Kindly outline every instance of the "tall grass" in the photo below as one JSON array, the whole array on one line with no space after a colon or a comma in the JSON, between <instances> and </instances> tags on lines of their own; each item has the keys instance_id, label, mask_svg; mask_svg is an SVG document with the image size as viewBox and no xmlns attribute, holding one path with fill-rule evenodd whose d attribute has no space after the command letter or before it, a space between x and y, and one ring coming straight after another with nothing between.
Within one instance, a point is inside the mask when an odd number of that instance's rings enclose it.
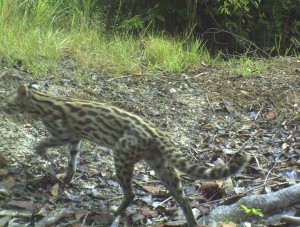
<instances>
[{"instance_id":1,"label":"tall grass","mask_svg":"<svg viewBox=\"0 0 300 227\"><path fill-rule=\"evenodd\" d=\"M173 38L167 38L163 36L157 37L152 37L146 42L145 47L145 58L146 58L150 68L160 70L164 70L172 72L178 72L183 71L196 65L203 61L211 62L211 58L208 52L201 41L196 40L188 45L184 44L182 40L178 40Z\"/></svg>"},{"instance_id":2,"label":"tall grass","mask_svg":"<svg viewBox=\"0 0 300 227\"><path fill-rule=\"evenodd\" d=\"M196 40L188 43L184 41L184 38L170 38L161 34L144 34L143 37L135 37L127 33L108 35L106 34L101 22L101 12L92 11L95 1L91 0L82 1L74 0L65 1L63 0L41 0L37 1L33 0L0 0L0 58L8 65L12 65L16 62L21 60L24 68L31 71L37 75L55 72L60 65L61 60L65 58L72 60L77 67L82 68L87 68L113 74L133 73L143 68L143 72L154 72L163 71L178 72L191 69L198 66L201 61L213 61L201 41Z\"/></svg>"}]
</instances>

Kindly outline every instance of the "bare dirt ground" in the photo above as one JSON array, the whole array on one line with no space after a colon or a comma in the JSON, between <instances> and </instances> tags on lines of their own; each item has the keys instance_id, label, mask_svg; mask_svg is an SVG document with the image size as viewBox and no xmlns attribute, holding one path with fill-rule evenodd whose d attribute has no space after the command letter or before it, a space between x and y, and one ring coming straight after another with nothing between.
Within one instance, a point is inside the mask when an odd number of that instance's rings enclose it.
<instances>
[{"instance_id":1,"label":"bare dirt ground","mask_svg":"<svg viewBox=\"0 0 300 227\"><path fill-rule=\"evenodd\" d=\"M217 164L227 163L234 154L242 150L252 154L253 158L250 164L244 172L231 178L212 182L208 182L182 177L185 189L196 216L203 216L221 204L229 204L244 196L252 194L263 194L282 189L300 181L300 173L295 166L300 167L299 132L285 123L299 114L300 80L300 63L294 58L278 58L264 61L267 66L265 72L246 77L234 73L233 67L239 67L230 65L220 68L205 66L199 67L199 71L189 74L169 74L133 76L129 75L118 77L91 72L84 72L90 78L88 82L78 82L75 78L76 70L71 67L65 67L59 75L48 75L37 79L31 74L19 68L6 68L0 65L0 96L2 101L21 84L38 81L41 90L48 93L106 102L135 113L155 123L158 127L167 132L179 149L188 156L191 162ZM65 147L48 150L48 160L42 159L34 153L34 145L47 134L42 124L33 117L25 115L9 116L0 113L0 226L107 226L113 218L109 215L109 207L119 205L122 194L114 175L112 158L109 150L96 145L85 142L77 173L69 186L57 180L56 175L64 172L67 156ZM150 169L142 162L135 167L134 187L136 198L120 220L120 226L181 226L184 222L184 218L173 198L168 193ZM253 219L250 213L248 221L267 225L267 220L263 218ZM280 225L279 221L273 221L272 225Z\"/></svg>"}]
</instances>

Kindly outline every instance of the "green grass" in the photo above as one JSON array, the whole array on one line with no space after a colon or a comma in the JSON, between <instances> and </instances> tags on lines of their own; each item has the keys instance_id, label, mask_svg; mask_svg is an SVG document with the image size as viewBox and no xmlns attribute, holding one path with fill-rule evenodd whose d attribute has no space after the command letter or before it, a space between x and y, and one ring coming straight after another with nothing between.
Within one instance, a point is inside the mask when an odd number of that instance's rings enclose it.
<instances>
[{"instance_id":1,"label":"green grass","mask_svg":"<svg viewBox=\"0 0 300 227\"><path fill-rule=\"evenodd\" d=\"M21 28L14 27L11 29L3 29L0 32L0 54L3 59L8 65L12 65L19 60L21 60L24 67L31 70L35 73L47 73L53 69L57 68L57 63L59 58L68 45L69 41L69 37L64 36L64 34L58 31L46 30L43 31L37 28L32 28L29 30L24 30Z\"/></svg>"},{"instance_id":2,"label":"green grass","mask_svg":"<svg viewBox=\"0 0 300 227\"><path fill-rule=\"evenodd\" d=\"M133 74L138 72L149 73L166 71L173 72L179 72L192 70L197 68L203 61L209 64L215 61L210 55L201 41L197 40L187 42L184 37L171 38L162 34L145 34L141 37L133 36L127 33L110 35L105 34L100 18L99 14L93 14L91 10L93 5L93 1L83 1L83 6L79 5L79 1L73 0L67 1L59 0L55 1L47 0L36 1L26 0L0 0L0 57L9 67L21 59L24 68L32 72L36 75L54 73L60 67L60 63L65 59L71 60L74 66L81 68L86 68L112 74Z\"/></svg>"},{"instance_id":3,"label":"green grass","mask_svg":"<svg viewBox=\"0 0 300 227\"><path fill-rule=\"evenodd\" d=\"M267 63L257 58L253 57L248 57L245 55L239 56L241 57L231 59L229 63L230 64L232 68L231 71L236 74L241 75L245 77L251 76L263 73L267 68Z\"/></svg>"},{"instance_id":4,"label":"green grass","mask_svg":"<svg viewBox=\"0 0 300 227\"><path fill-rule=\"evenodd\" d=\"M201 63L201 61L205 61L211 63L212 61L211 57L207 50L205 49L204 44L197 40L188 44L188 46L181 40L173 38L167 38L162 36L158 37L152 37L150 36L144 45L144 56L150 69L156 70L154 69L165 71L174 72L178 72L190 69L192 69Z\"/></svg>"}]
</instances>

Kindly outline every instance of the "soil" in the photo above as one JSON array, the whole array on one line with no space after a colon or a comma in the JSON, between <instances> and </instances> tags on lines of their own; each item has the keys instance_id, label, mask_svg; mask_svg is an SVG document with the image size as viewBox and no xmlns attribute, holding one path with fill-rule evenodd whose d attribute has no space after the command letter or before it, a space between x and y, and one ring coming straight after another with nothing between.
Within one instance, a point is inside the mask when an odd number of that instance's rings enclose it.
<instances>
[{"instance_id":1,"label":"soil","mask_svg":"<svg viewBox=\"0 0 300 227\"><path fill-rule=\"evenodd\" d=\"M182 73L178 74L164 73L153 75L126 75L117 77L83 69L84 80L78 80L78 70L65 63L57 74L37 77L19 67L9 68L0 65L0 91L2 101L20 85L38 81L41 90L51 94L68 96L108 103L136 114L151 121L158 127L167 132L177 148L189 157L190 161L201 164L217 165L227 163L234 154L242 151L252 154L253 159L244 172L226 180L208 182L182 177L185 189L196 216L206 215L212 209L225 201L232 203L239 198L251 193L261 194L278 190L300 180L300 172L290 165L299 165L300 152L298 143L299 133L294 127L299 120L289 123L299 113L300 81L300 62L295 58L274 58L269 60L262 60L267 67L263 72L244 77L236 73L235 67L240 66L230 64L218 67L201 65L197 71L188 74ZM61 182L56 176L64 172L67 158L66 147L49 149L46 161L34 153L34 145L47 135L43 125L32 116L26 115L7 116L1 113L0 126L0 226L27 225L25 226L44 225L95 226L105 226L112 221L109 211L110 207L119 205L122 194L114 175L113 161L109 150L97 145L85 142L77 172L71 184L67 185ZM141 162L135 167L134 187L136 198L119 221L121 226L181 226L184 222L184 218L173 198L169 196L163 185L145 163ZM55 221L49 221L51 217L56 217ZM265 223L262 218L258 223Z\"/></svg>"}]
</instances>

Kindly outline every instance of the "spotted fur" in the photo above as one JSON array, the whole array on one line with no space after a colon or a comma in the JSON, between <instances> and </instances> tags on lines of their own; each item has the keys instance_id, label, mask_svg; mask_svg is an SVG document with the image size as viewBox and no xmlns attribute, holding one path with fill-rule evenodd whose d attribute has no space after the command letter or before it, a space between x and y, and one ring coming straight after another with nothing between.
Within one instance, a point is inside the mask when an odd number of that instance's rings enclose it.
<instances>
[{"instance_id":1,"label":"spotted fur","mask_svg":"<svg viewBox=\"0 0 300 227\"><path fill-rule=\"evenodd\" d=\"M193 227L197 224L187 199L184 194L178 173L175 169L179 170L194 178L211 179L216 179L223 178L236 173L244 169L250 159L248 154L244 154L238 159L233 160L230 164L222 166L218 168L208 168L194 164L190 164L186 158L173 145L168 137L151 123L143 119L136 115L104 103L49 95L38 91L32 86L21 85L18 89L16 93L9 97L5 103L4 108L5 112L12 114L15 113L30 113L41 119L51 135L51 136L38 144L36 148L38 154L44 155L47 148L59 146L67 144L69 153L68 156L68 162L64 180L67 182L71 181L76 170L77 161L81 148L81 141L85 139L95 143L112 149L113 153L116 175L123 190L124 196L119 206L114 213L121 214L132 201L134 197L132 189L132 177L134 165L140 160L144 160L150 167L154 169L157 175L174 197L183 211L189 227Z\"/></svg>"}]
</instances>

